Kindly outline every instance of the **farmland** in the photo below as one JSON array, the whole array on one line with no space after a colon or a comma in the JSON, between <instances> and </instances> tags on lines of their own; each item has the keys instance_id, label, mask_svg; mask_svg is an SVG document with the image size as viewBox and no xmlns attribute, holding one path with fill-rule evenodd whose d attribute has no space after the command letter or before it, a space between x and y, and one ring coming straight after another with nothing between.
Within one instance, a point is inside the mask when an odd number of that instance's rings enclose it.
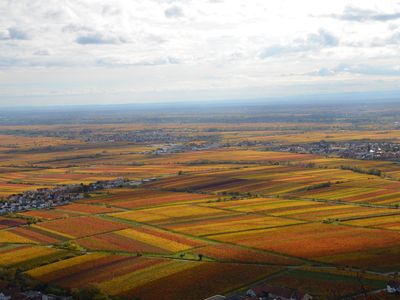
<instances>
[{"instance_id":1,"label":"farmland","mask_svg":"<svg viewBox=\"0 0 400 300\"><path fill-rule=\"evenodd\" d=\"M399 130L390 123L353 125L348 119L328 122L288 122L282 121L245 123L225 122L173 123L156 124L141 123L37 125L3 125L0 140L0 197L5 204L11 194L20 197L26 191L72 185L84 188L86 184L123 178L139 183L135 185L91 190L83 193L75 201L47 208L19 210L0 216L0 268L14 274L13 280L30 288L67 295L93 285L102 293L116 299L156 299L161 293L167 299L203 299L215 294L236 295L255 283L262 282L303 291L322 299L337 299L349 295L359 295L364 288L370 291L380 290L400 269L400 165L394 161L357 159L323 155L270 150L271 144L289 145L327 140L344 142L363 139L398 142Z\"/></svg>"}]
</instances>

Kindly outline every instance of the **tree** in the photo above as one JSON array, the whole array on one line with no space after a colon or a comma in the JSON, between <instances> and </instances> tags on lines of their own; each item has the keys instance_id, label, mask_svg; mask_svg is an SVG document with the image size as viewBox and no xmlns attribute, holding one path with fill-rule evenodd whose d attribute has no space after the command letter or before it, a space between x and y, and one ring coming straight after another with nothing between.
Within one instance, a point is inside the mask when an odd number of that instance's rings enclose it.
<instances>
[{"instance_id":1,"label":"tree","mask_svg":"<svg viewBox=\"0 0 400 300\"><path fill-rule=\"evenodd\" d=\"M38 217L30 217L27 221L27 223L28 225L35 224L41 221L40 220Z\"/></svg>"},{"instance_id":2,"label":"tree","mask_svg":"<svg viewBox=\"0 0 400 300\"><path fill-rule=\"evenodd\" d=\"M75 241L70 241L72 240L68 241L62 244L62 247L69 250L76 251L81 250L81 248L77 242Z\"/></svg>"},{"instance_id":3,"label":"tree","mask_svg":"<svg viewBox=\"0 0 400 300\"><path fill-rule=\"evenodd\" d=\"M13 281L15 279L16 273L16 269L14 268L0 268L0 279L2 279L8 281Z\"/></svg>"}]
</instances>

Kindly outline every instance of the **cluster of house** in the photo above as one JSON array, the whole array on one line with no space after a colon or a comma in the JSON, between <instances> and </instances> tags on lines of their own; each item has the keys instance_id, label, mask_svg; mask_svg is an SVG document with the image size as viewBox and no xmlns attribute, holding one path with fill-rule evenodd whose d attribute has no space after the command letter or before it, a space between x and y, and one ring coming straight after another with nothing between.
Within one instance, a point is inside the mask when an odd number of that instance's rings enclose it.
<instances>
[{"instance_id":1,"label":"cluster of house","mask_svg":"<svg viewBox=\"0 0 400 300\"><path fill-rule=\"evenodd\" d=\"M195 140L199 140L195 136L189 135L177 134L169 129L153 129L135 130L123 131L119 130L106 132L102 131L88 129L84 129L78 132L71 131L62 133L62 137L65 138L79 139L85 142L94 143L125 142L144 143L179 143L192 141Z\"/></svg>"},{"instance_id":2,"label":"cluster of house","mask_svg":"<svg viewBox=\"0 0 400 300\"><path fill-rule=\"evenodd\" d=\"M11 131L9 130L2 133L29 136L40 136L61 138L64 139L81 140L85 142L95 143L122 142L135 142L139 143L154 142L167 142L165 143L184 142L194 140L191 136L171 133L169 129L155 129L133 130L126 131L116 130L105 131L104 128L102 130L85 128L85 129L75 131L66 129L62 130L37 130L33 131L25 130L22 132L18 130Z\"/></svg>"},{"instance_id":3,"label":"cluster of house","mask_svg":"<svg viewBox=\"0 0 400 300\"><path fill-rule=\"evenodd\" d=\"M300 291L296 289L292 289L284 287L275 286L268 284L262 283L248 289L244 295L235 295L230 297L226 297L221 295L217 295L210 297L204 300L311 300L314 298L310 294ZM392 280L387 283L386 291L390 294L400 294L400 281Z\"/></svg>"},{"instance_id":4,"label":"cluster of house","mask_svg":"<svg viewBox=\"0 0 400 300\"><path fill-rule=\"evenodd\" d=\"M125 142L146 143L150 143L159 142L168 143L187 142L193 139L189 136L168 133L161 129L157 130L149 130L127 131L120 131L105 133L91 132L89 129L79 136L84 137L83 141L92 143L113 142Z\"/></svg>"},{"instance_id":5,"label":"cluster of house","mask_svg":"<svg viewBox=\"0 0 400 300\"><path fill-rule=\"evenodd\" d=\"M62 130L41 130L29 131L12 130L2 131L2 133L29 136L40 136L53 137L65 139L80 140L90 143L107 143L122 142L145 143L184 143L202 140L207 141L215 141L217 136L215 134L195 135L199 132L195 129L191 130L186 129L187 134L182 134L182 132L178 132L173 129L167 128L135 130L130 130L126 131L122 130L109 130L109 131L85 128L81 130L70 130L66 129ZM11 147L14 145L8 145Z\"/></svg>"},{"instance_id":6,"label":"cluster of house","mask_svg":"<svg viewBox=\"0 0 400 300\"><path fill-rule=\"evenodd\" d=\"M11 213L36 209L43 209L66 204L83 198L85 193L95 192L93 191L123 187L132 187L140 185L143 183L156 180L155 178L151 178L140 181L132 181L121 178L105 181L99 181L85 185L85 184L58 186L54 188L43 188L32 191L27 191L23 193L12 195L4 201L0 202L0 215L3 214Z\"/></svg>"},{"instance_id":7,"label":"cluster of house","mask_svg":"<svg viewBox=\"0 0 400 300\"><path fill-rule=\"evenodd\" d=\"M306 293L300 291L296 289L292 289L284 287L275 286L268 284L262 283L264 284L259 284L251 288L246 291L245 295L238 295L227 297L220 295L216 295L204 300L278 300L276 299L285 300L312 300L313 298L312 296Z\"/></svg>"},{"instance_id":8,"label":"cluster of house","mask_svg":"<svg viewBox=\"0 0 400 300\"><path fill-rule=\"evenodd\" d=\"M0 300L71 300L74 298L70 297L63 297L55 295L49 294L44 294L40 292L36 291L29 291L27 292L19 292L5 295L3 292L0 292Z\"/></svg>"},{"instance_id":9,"label":"cluster of house","mask_svg":"<svg viewBox=\"0 0 400 300\"><path fill-rule=\"evenodd\" d=\"M163 154L176 153L188 152L206 150L214 149L219 147L220 146L216 143L204 143L200 144L194 143L185 143L181 144L167 144L154 150L143 152L143 154L159 155Z\"/></svg>"},{"instance_id":10,"label":"cluster of house","mask_svg":"<svg viewBox=\"0 0 400 300\"><path fill-rule=\"evenodd\" d=\"M387 285L386 289L388 293L393 294L400 294L400 281L398 281L392 280L387 283Z\"/></svg>"},{"instance_id":11,"label":"cluster of house","mask_svg":"<svg viewBox=\"0 0 400 300\"><path fill-rule=\"evenodd\" d=\"M0 282L0 300L70 300L74 299L71 297L52 295L54 294L45 294L39 291L32 290L24 291L23 291L19 288L15 286L10 285L4 282Z\"/></svg>"},{"instance_id":12,"label":"cluster of house","mask_svg":"<svg viewBox=\"0 0 400 300\"><path fill-rule=\"evenodd\" d=\"M371 142L367 141L347 142L332 142L320 141L320 142L287 146L281 145L273 147L271 150L278 150L287 152L306 153L318 154L323 155L334 154L344 158L371 160L400 160L400 144L385 142Z\"/></svg>"}]
</instances>

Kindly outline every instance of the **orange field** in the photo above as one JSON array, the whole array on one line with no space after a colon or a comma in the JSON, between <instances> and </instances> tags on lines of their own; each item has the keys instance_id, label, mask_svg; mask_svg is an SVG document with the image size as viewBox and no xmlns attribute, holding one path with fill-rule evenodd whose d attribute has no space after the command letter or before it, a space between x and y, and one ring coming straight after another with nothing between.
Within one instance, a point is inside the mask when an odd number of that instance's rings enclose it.
<instances>
[{"instance_id":1,"label":"orange field","mask_svg":"<svg viewBox=\"0 0 400 300\"><path fill-rule=\"evenodd\" d=\"M303 263L295 258L288 257L254 249L227 244L217 244L199 248L193 251L196 253L205 255L212 258L218 261L239 262L243 262L259 263L275 265L295 265Z\"/></svg>"},{"instance_id":2,"label":"orange field","mask_svg":"<svg viewBox=\"0 0 400 300\"><path fill-rule=\"evenodd\" d=\"M300 257L309 258L331 255L364 250L384 248L382 245L387 247L400 245L400 235L395 232L335 225L317 224L307 224L305 225L299 225L282 228L277 228L261 230L256 230L249 232L244 232L214 236L213 239L268 250Z\"/></svg>"},{"instance_id":3,"label":"orange field","mask_svg":"<svg viewBox=\"0 0 400 300\"><path fill-rule=\"evenodd\" d=\"M23 221L25 220L12 218L2 217L0 216L0 229L3 229L16 226L25 224L27 222Z\"/></svg>"},{"instance_id":4,"label":"orange field","mask_svg":"<svg viewBox=\"0 0 400 300\"><path fill-rule=\"evenodd\" d=\"M97 234L103 233L110 232L128 227L123 224L105 220L96 217L88 216L83 216L81 217L77 217L65 219L61 219L40 223L37 227L46 231L53 232L66 236L75 237L82 237Z\"/></svg>"},{"instance_id":5,"label":"orange field","mask_svg":"<svg viewBox=\"0 0 400 300\"><path fill-rule=\"evenodd\" d=\"M216 198L212 196L203 194L187 193L167 191L156 191L158 190L151 191L139 188L137 189L117 189L112 191L112 193L107 193L98 195L86 201L88 203L95 203L111 205L114 207L118 207L128 209L132 209L162 205L167 205L173 203L184 203L188 202L190 203L198 201L201 202L207 201Z\"/></svg>"}]
</instances>

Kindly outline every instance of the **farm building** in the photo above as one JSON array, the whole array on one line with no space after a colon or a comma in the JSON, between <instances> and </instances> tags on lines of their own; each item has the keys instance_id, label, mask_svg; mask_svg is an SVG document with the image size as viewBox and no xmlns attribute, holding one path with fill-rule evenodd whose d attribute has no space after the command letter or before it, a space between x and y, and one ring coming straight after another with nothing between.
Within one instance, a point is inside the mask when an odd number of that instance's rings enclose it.
<instances>
[{"instance_id":1,"label":"farm building","mask_svg":"<svg viewBox=\"0 0 400 300\"><path fill-rule=\"evenodd\" d=\"M292 300L310 300L313 298L309 294L300 292L300 291L283 287L279 287L273 286L266 284L261 284L250 289L246 292L247 296L252 297L256 297L259 299L267 300L271 299Z\"/></svg>"},{"instance_id":2,"label":"farm building","mask_svg":"<svg viewBox=\"0 0 400 300\"><path fill-rule=\"evenodd\" d=\"M389 281L387 284L387 292L392 294L396 293L400 293L400 282L396 281Z\"/></svg>"}]
</instances>

